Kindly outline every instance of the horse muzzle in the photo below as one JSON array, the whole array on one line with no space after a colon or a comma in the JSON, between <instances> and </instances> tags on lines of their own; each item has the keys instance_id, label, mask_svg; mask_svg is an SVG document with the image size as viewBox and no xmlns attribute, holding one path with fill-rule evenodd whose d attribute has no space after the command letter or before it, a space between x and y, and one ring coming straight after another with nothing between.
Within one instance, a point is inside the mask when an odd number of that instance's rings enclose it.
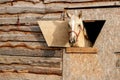
<instances>
[{"instance_id":1,"label":"horse muzzle","mask_svg":"<svg viewBox=\"0 0 120 80\"><path fill-rule=\"evenodd\" d=\"M71 44L74 44L76 41L77 40L73 38L69 40L70 45Z\"/></svg>"}]
</instances>

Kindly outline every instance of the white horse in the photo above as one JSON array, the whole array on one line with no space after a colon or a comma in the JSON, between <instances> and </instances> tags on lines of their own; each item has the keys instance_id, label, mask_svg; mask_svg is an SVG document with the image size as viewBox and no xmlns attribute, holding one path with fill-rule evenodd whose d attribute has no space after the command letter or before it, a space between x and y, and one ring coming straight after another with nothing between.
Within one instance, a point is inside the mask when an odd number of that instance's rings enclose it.
<instances>
[{"instance_id":1,"label":"white horse","mask_svg":"<svg viewBox=\"0 0 120 80\"><path fill-rule=\"evenodd\" d=\"M92 45L88 38L86 31L86 29L84 27L83 22L81 16L82 16L82 12L81 11L78 15L77 11L74 15L69 13L67 13L68 18L69 16L69 21L68 25L69 27L69 33L68 31L69 35L69 42L71 46L76 47L90 47Z\"/></svg>"}]
</instances>

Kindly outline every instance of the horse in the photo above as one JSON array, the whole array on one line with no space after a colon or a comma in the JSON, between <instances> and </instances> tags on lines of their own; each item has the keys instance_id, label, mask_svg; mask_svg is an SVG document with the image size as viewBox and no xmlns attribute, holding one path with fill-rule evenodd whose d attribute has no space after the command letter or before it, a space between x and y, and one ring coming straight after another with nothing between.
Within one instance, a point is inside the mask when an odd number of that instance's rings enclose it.
<instances>
[{"instance_id":1,"label":"horse","mask_svg":"<svg viewBox=\"0 0 120 80\"><path fill-rule=\"evenodd\" d=\"M68 27L69 31L68 29L69 39L69 43L71 47L91 47L92 45L92 44L89 39L87 35L86 29L85 28L83 24L82 17L81 19L82 15L82 12L79 12L79 15L78 12L74 14L71 14L67 12L67 15L69 19L68 22Z\"/></svg>"}]
</instances>

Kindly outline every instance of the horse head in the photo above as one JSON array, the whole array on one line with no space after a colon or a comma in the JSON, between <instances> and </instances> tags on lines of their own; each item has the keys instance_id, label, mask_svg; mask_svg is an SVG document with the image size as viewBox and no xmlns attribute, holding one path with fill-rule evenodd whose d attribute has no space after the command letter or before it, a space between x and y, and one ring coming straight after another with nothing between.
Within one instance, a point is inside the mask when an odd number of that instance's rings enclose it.
<instances>
[{"instance_id":1,"label":"horse head","mask_svg":"<svg viewBox=\"0 0 120 80\"><path fill-rule=\"evenodd\" d=\"M68 23L69 27L68 25L69 29L69 43L72 44L76 43L78 39L79 35L82 29L83 30L84 29L83 24L82 17L81 19L82 13L83 12L77 13L77 12L74 14L67 13L67 15L69 19Z\"/></svg>"}]
</instances>

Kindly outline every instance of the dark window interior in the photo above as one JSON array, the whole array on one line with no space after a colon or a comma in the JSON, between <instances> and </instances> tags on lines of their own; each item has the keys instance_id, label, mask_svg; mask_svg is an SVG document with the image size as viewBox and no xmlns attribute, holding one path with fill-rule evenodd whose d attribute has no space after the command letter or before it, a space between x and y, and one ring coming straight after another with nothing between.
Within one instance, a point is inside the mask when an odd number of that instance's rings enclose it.
<instances>
[{"instance_id":1,"label":"dark window interior","mask_svg":"<svg viewBox=\"0 0 120 80\"><path fill-rule=\"evenodd\" d=\"M83 21L84 25L84 26L86 29L88 37L94 46L94 44L101 30L102 29L105 22L105 20L99 20L91 21L85 20L87 21Z\"/></svg>"}]
</instances>

